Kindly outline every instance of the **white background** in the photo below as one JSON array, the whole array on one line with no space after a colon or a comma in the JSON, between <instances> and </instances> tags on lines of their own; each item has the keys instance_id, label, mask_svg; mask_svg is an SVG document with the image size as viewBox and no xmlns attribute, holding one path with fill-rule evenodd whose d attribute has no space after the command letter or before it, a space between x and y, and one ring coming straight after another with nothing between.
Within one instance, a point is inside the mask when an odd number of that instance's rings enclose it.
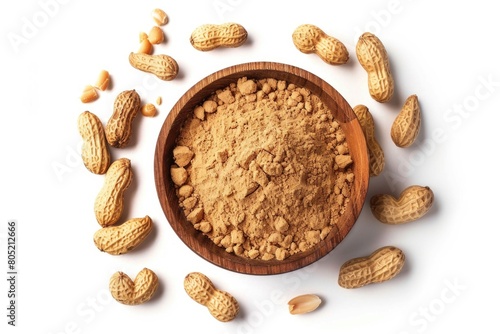
<instances>
[{"instance_id":1,"label":"white background","mask_svg":"<svg viewBox=\"0 0 500 334\"><path fill-rule=\"evenodd\" d=\"M6 275L6 224L10 218L18 221L18 303L16 328L7 325L7 281L0 279L1 331L29 333L166 333L171 331L218 333L305 333L432 333L498 330L498 276L494 270L498 265L498 168L492 159L498 151L500 84L497 11L491 1L482 0L447 3L425 0L329 1L309 0L300 2L251 0L164 1L131 1L127 2L34 0L2 2L0 6L1 84L0 156L1 160L0 193L0 266ZM171 107L188 88L212 72L237 63L266 60L296 65L318 75L340 91L352 106L361 103L369 106L376 123L377 135L386 155L386 168L380 176L371 179L367 198L382 192L396 195L411 184L429 185L435 193L435 206L422 220L399 226L385 226L374 219L366 205L355 227L333 252L309 267L288 274L260 277L238 274L211 265L190 251L175 235L162 212L154 187L153 158L157 135ZM154 232L139 249L118 257L99 252L91 239L98 226L93 215L93 201L104 179L88 172L79 159L81 140L75 123L79 114L88 109L107 121L116 95L124 89L138 89L144 101L154 102L157 96L164 98L157 117L135 119L133 146L113 152L113 158L129 157L136 177L126 194L126 217L151 216L155 224ZM337 285L338 268L345 261L390 244L402 248L408 260L401 274L391 281L354 290L344 290ZM130 67L127 55L138 48L138 33L152 28L151 9L161 7L169 14L170 22L163 28L168 42L156 47L155 53L167 53L179 61L180 77L165 83ZM379 35L389 53L396 84L396 95L390 104L379 104L368 96L366 75L355 58L355 41L366 29ZM241 304L241 315L231 323L220 323L187 296L182 287L184 275L197 270L209 276L218 287L233 294ZM345 43L351 55L350 63L336 67L325 64L318 56L299 53L290 39L294 29L302 23L313 23ZM157 272L161 285L154 299L144 305L132 307L119 304L110 297L107 286L110 276L119 269L134 277L145 266ZM246 26L250 40L240 48L202 53L192 48L188 38L195 27L205 23L221 23L232 20ZM408 149L397 149L389 137L390 126L406 96L418 94L424 119L418 142ZM288 314L287 300L302 293L316 293L324 300L322 306L313 313L296 317ZM110 71L113 84L95 103L84 105L78 99L84 86L94 83L101 68Z\"/></svg>"}]
</instances>

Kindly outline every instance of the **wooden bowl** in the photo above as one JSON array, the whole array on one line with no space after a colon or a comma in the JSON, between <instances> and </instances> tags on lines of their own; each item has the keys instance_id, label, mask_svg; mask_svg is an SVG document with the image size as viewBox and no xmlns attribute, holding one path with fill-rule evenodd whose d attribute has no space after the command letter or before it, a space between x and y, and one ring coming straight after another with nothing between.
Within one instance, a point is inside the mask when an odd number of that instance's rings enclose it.
<instances>
[{"instance_id":1,"label":"wooden bowl","mask_svg":"<svg viewBox=\"0 0 500 334\"><path fill-rule=\"evenodd\" d=\"M330 85L318 77L302 69L286 64L267 62L252 62L233 66L217 71L198 82L184 94L174 106L165 120L158 137L155 153L154 168L155 183L160 203L169 223L177 235L190 249L203 258L216 265L235 272L258 275L279 274L302 268L318 260L334 249L350 231L359 215L364 203L369 181L369 162L365 137L358 121L352 109L343 97ZM319 97L329 107L345 132L353 163L353 168L355 176L349 204L338 225L338 233L331 233L323 240L308 251L292 255L284 260L254 260L237 256L216 245L188 222L182 210L179 206L175 188L170 176L170 167L173 163L172 152L182 125L186 119L193 111L194 107L201 103L215 91L223 88L245 76L252 79L276 78L306 88Z\"/></svg>"}]
</instances>

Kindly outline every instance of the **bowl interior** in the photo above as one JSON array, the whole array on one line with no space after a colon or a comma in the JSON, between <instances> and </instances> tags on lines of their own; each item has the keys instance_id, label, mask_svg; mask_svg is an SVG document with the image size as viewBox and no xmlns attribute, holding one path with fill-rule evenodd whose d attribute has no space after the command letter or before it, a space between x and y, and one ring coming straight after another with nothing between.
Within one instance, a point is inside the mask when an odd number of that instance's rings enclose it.
<instances>
[{"instance_id":1,"label":"bowl interior","mask_svg":"<svg viewBox=\"0 0 500 334\"><path fill-rule=\"evenodd\" d=\"M174 106L165 120L158 137L154 160L154 172L156 189L163 210L171 226L182 241L194 252L215 265L240 273L262 275L283 273L298 269L314 262L327 254L339 244L352 228L363 206L369 182L368 155L365 139L359 123L351 107L335 89L318 77L302 69L286 64L267 62L255 62L232 66L218 71L208 76L197 83L184 94ZM347 210L341 217L337 230L333 230L327 237L310 250L290 256L284 260L252 260L228 253L222 248L216 245L188 222L181 208L179 207L174 185L170 177L170 167L173 163L172 152L183 123L197 105L201 103L215 91L224 88L242 77L253 79L275 78L306 88L316 95L328 106L343 129L350 149L355 177Z\"/></svg>"}]
</instances>

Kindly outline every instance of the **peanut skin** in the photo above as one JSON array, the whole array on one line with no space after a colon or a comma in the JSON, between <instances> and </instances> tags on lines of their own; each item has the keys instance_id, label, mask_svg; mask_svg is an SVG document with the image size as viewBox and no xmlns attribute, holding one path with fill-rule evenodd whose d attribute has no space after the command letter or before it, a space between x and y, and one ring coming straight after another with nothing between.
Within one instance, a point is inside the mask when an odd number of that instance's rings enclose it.
<instances>
[{"instance_id":1,"label":"peanut skin","mask_svg":"<svg viewBox=\"0 0 500 334\"><path fill-rule=\"evenodd\" d=\"M112 297L119 302L126 305L138 305L146 302L150 300L158 288L159 284L157 275L151 270L147 268L143 268L137 275L133 282L129 276L124 273L119 271L112 275L109 283L109 287Z\"/></svg>"},{"instance_id":2,"label":"peanut skin","mask_svg":"<svg viewBox=\"0 0 500 334\"><path fill-rule=\"evenodd\" d=\"M397 199L390 195L384 194L379 194L372 197L370 201L370 205L372 213L380 222L388 224L402 224L417 220L423 216L429 211L433 204L434 199L434 195L431 189L426 186L413 185L406 188Z\"/></svg>"},{"instance_id":3,"label":"peanut skin","mask_svg":"<svg viewBox=\"0 0 500 334\"><path fill-rule=\"evenodd\" d=\"M370 163L369 167L370 171L370 176L376 176L380 174L383 170L385 166L385 158L384 153L381 147L376 138L375 133L375 126L373 118L367 107L363 105L356 105L353 109L364 132L367 143Z\"/></svg>"},{"instance_id":4,"label":"peanut skin","mask_svg":"<svg viewBox=\"0 0 500 334\"><path fill-rule=\"evenodd\" d=\"M114 226L102 228L94 234L94 242L97 248L102 251L112 255L117 255L124 254L134 249L145 240L152 230L153 225L150 216L146 216L142 218L134 218L129 220L118 226Z\"/></svg>"},{"instance_id":5,"label":"peanut skin","mask_svg":"<svg viewBox=\"0 0 500 334\"><path fill-rule=\"evenodd\" d=\"M248 34L246 30L242 25L235 23L226 23L222 24L207 24L197 27L192 33L190 37L190 42L194 48L200 51L208 51L222 47L228 47L233 48L241 46L246 42Z\"/></svg>"},{"instance_id":6,"label":"peanut skin","mask_svg":"<svg viewBox=\"0 0 500 334\"><path fill-rule=\"evenodd\" d=\"M89 171L95 174L104 174L109 167L111 159L104 132L104 128L99 118L94 114L88 111L84 111L78 118L78 126L79 132L84 142L82 148L82 159L85 166Z\"/></svg>"},{"instance_id":7,"label":"peanut skin","mask_svg":"<svg viewBox=\"0 0 500 334\"><path fill-rule=\"evenodd\" d=\"M371 33L367 32L360 36L356 46L356 52L359 62L368 74L368 82L369 92L373 99L382 103L387 102L392 98L394 91L394 82L390 67L388 55L384 46L378 37Z\"/></svg>"},{"instance_id":8,"label":"peanut skin","mask_svg":"<svg viewBox=\"0 0 500 334\"><path fill-rule=\"evenodd\" d=\"M196 302L207 307L211 315L218 320L222 322L227 322L232 320L239 314L239 304L233 296L227 292L216 289L210 279L202 273L194 272L187 275L184 280L184 288L187 294Z\"/></svg>"},{"instance_id":9,"label":"peanut skin","mask_svg":"<svg viewBox=\"0 0 500 334\"><path fill-rule=\"evenodd\" d=\"M338 283L341 287L349 289L362 287L369 284L383 282L391 279L399 273L403 267L405 262L405 254L399 249L392 246L387 246L378 249L368 256L356 258L348 261L343 264L340 269Z\"/></svg>"},{"instance_id":10,"label":"peanut skin","mask_svg":"<svg viewBox=\"0 0 500 334\"><path fill-rule=\"evenodd\" d=\"M99 94L98 93L97 88L91 85L86 85L80 97L81 102L84 103L89 103L94 101L98 99L99 98Z\"/></svg>"},{"instance_id":11,"label":"peanut skin","mask_svg":"<svg viewBox=\"0 0 500 334\"><path fill-rule=\"evenodd\" d=\"M292 35L293 42L298 50L304 53L315 53L325 62L332 65L336 65L345 64L349 58L349 54L344 44L334 37L328 35L322 30L316 26L311 24L305 24L296 28Z\"/></svg>"},{"instance_id":12,"label":"peanut skin","mask_svg":"<svg viewBox=\"0 0 500 334\"><path fill-rule=\"evenodd\" d=\"M320 305L322 301L320 297L316 295L312 294L303 294L305 295L300 295L291 299L288 303L289 309L290 314L294 315L308 313L313 311L317 309Z\"/></svg>"},{"instance_id":13,"label":"peanut skin","mask_svg":"<svg viewBox=\"0 0 500 334\"><path fill-rule=\"evenodd\" d=\"M152 17L155 22L158 26L162 26L166 24L167 24L169 19L167 14L162 9L156 8L152 11Z\"/></svg>"},{"instance_id":14,"label":"peanut skin","mask_svg":"<svg viewBox=\"0 0 500 334\"><path fill-rule=\"evenodd\" d=\"M418 136L420 130L421 120L421 113L417 95L411 95L406 100L400 112L394 121L391 128L391 137L396 146L404 148L412 145Z\"/></svg>"},{"instance_id":15,"label":"peanut skin","mask_svg":"<svg viewBox=\"0 0 500 334\"><path fill-rule=\"evenodd\" d=\"M133 176L130 160L126 158L120 158L112 163L106 173L103 187L102 187L95 200L94 207L95 216L99 224L103 227L114 225L119 219L123 210L123 201L124 193L130 184Z\"/></svg>"},{"instance_id":16,"label":"peanut skin","mask_svg":"<svg viewBox=\"0 0 500 334\"><path fill-rule=\"evenodd\" d=\"M105 127L105 132L106 138L110 146L117 148L122 148L127 146L129 142L132 130L132 123L140 109L140 97L135 90L127 90L119 93L114 102L113 108L113 112Z\"/></svg>"}]
</instances>

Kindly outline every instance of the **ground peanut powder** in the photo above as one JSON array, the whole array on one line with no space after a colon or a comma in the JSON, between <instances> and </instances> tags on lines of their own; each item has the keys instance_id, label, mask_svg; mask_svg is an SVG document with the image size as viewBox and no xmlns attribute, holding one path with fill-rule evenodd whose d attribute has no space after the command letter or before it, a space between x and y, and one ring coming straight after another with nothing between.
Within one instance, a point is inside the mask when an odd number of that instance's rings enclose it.
<instances>
[{"instance_id":1,"label":"ground peanut powder","mask_svg":"<svg viewBox=\"0 0 500 334\"><path fill-rule=\"evenodd\" d=\"M180 205L193 226L209 237L214 243L237 255L250 258L267 260L274 259L282 260L293 254L305 251L320 242L334 229L348 202L353 181L352 162L343 131L329 109L309 90L271 78L259 80L240 78L238 81L216 92L195 109L182 128L173 153L176 165L171 166L171 175L176 187Z\"/></svg>"}]
</instances>

